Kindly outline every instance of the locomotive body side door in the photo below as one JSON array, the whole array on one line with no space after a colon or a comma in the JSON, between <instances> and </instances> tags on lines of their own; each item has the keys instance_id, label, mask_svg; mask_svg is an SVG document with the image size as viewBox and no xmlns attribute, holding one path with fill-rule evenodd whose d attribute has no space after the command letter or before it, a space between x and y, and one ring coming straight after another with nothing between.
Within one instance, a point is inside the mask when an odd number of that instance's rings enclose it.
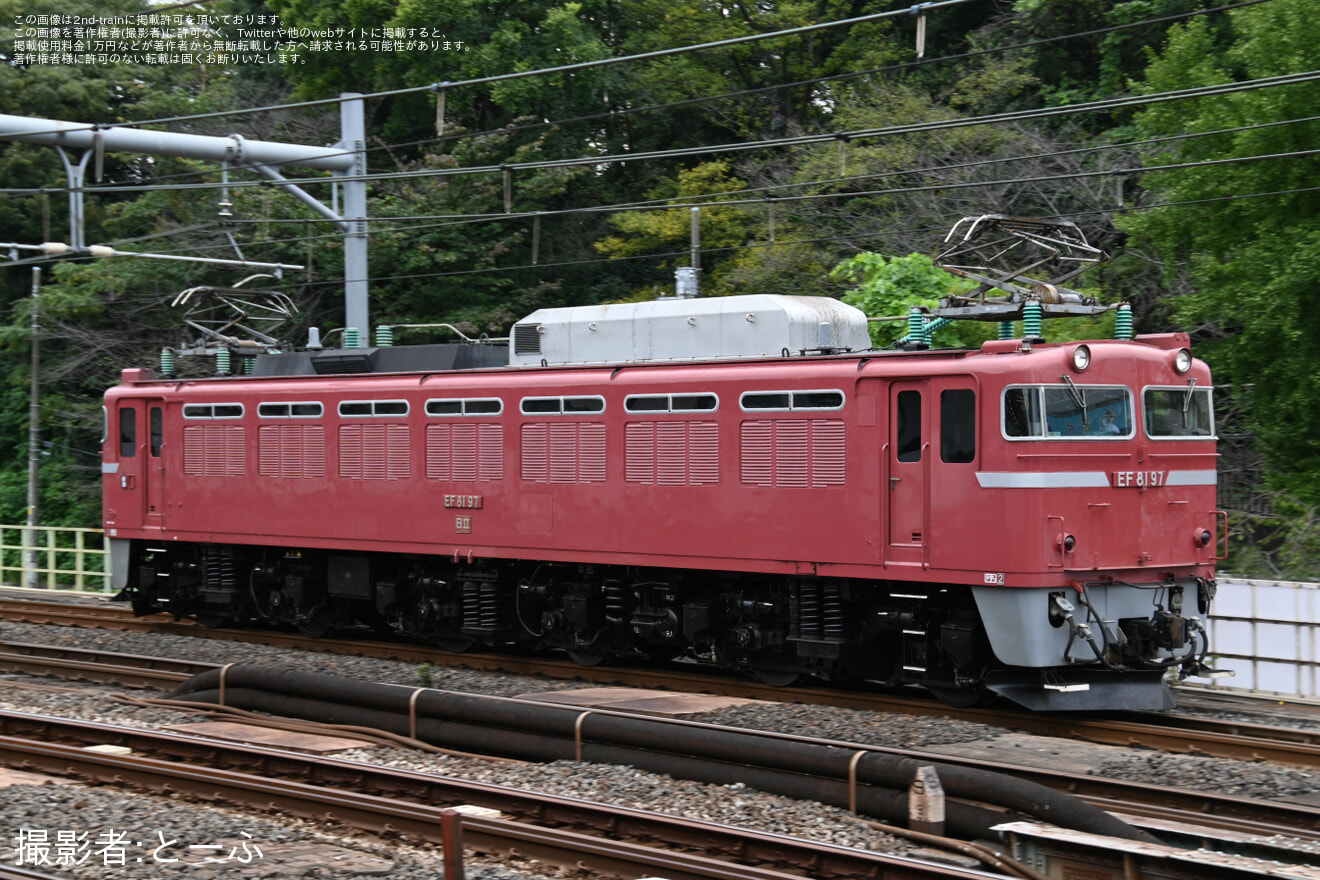
<instances>
[{"instance_id":1,"label":"locomotive body side door","mask_svg":"<svg viewBox=\"0 0 1320 880\"><path fill-rule=\"evenodd\" d=\"M140 447L144 455L142 462L144 489L144 527L163 528L166 493L165 481L166 475L164 453L164 427L165 405L163 399L141 401L146 413L144 426L146 434Z\"/></svg>"},{"instance_id":2,"label":"locomotive body side door","mask_svg":"<svg viewBox=\"0 0 1320 880\"><path fill-rule=\"evenodd\" d=\"M887 474L888 562L906 564L924 563L927 540L928 477L930 452L929 433L931 422L929 415L929 390L927 381L904 381L891 383L889 394L889 421L887 451Z\"/></svg>"},{"instance_id":3,"label":"locomotive body side door","mask_svg":"<svg viewBox=\"0 0 1320 880\"><path fill-rule=\"evenodd\" d=\"M979 400L982 396L976 375L949 375L933 380L929 389L931 413L935 418L928 428L930 461L928 494L929 518L927 561L932 568L975 571L983 565L994 567L991 561L1002 557L1003 527L1013 527L1011 522L986 523L976 474L981 432Z\"/></svg>"},{"instance_id":4,"label":"locomotive body side door","mask_svg":"<svg viewBox=\"0 0 1320 880\"><path fill-rule=\"evenodd\" d=\"M107 408L109 420L103 465L103 513L107 529L116 531L163 527L165 499L164 430L165 402L158 398L122 397Z\"/></svg>"},{"instance_id":5,"label":"locomotive body side door","mask_svg":"<svg viewBox=\"0 0 1320 880\"><path fill-rule=\"evenodd\" d=\"M142 435L144 431L145 409L143 400L133 398L120 398L107 408L108 423L105 449L109 454L103 462L103 514L107 531L112 536L119 530L137 530L142 527L144 515Z\"/></svg>"}]
</instances>

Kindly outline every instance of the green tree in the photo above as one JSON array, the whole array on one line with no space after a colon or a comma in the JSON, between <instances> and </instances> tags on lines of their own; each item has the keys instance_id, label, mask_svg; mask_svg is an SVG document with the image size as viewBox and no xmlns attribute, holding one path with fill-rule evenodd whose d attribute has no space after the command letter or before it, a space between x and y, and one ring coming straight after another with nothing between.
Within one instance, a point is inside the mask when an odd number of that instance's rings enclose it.
<instances>
[{"instance_id":1,"label":"green tree","mask_svg":"<svg viewBox=\"0 0 1320 880\"><path fill-rule=\"evenodd\" d=\"M891 318L888 322L870 324L871 337L877 347L888 347L908 334L907 316L912 308L934 309L942 297L968 292L975 287L974 283L956 277L934 265L930 257L915 253L902 257L888 257L870 252L859 254L841 262L829 273L832 280L854 285L841 300L860 309L870 318ZM988 337L984 326L973 322L959 322L946 325L935 332L934 341L938 347L973 347Z\"/></svg>"},{"instance_id":2,"label":"green tree","mask_svg":"<svg viewBox=\"0 0 1320 880\"><path fill-rule=\"evenodd\" d=\"M1211 166L1196 163L1222 159L1258 157L1313 149L1320 136L1320 123L1304 121L1320 101L1320 86L1312 82L1150 107L1136 117L1141 132L1154 136L1244 128L1236 132L1178 141L1150 159L1151 164L1193 163L1192 167L1149 173L1143 183L1168 206L1130 215L1119 224L1139 242L1161 254L1169 281L1191 287L1175 304L1176 319L1195 334L1202 354L1245 409L1243 428L1253 433L1269 467L1269 481L1311 507L1320 501L1320 408L1316 408L1314 380L1320 375L1320 195L1312 186L1320 171L1320 158L1302 155ZM1314 5L1304 0L1276 0L1233 12L1226 31L1197 19L1174 29L1166 49L1152 60L1141 88L1155 92L1312 70L1320 26Z\"/></svg>"},{"instance_id":3,"label":"green tree","mask_svg":"<svg viewBox=\"0 0 1320 880\"><path fill-rule=\"evenodd\" d=\"M41 388L40 515L41 523L91 527L99 520L100 496L99 450L101 393L121 368L132 364L120 342L132 338L132 308L123 309L124 324L107 321L105 289L62 287L58 278L70 278L85 267L68 261L43 267ZM0 114L108 124L153 115L142 111L143 102L170 91L178 71L162 66L19 63L13 42L0 43ZM0 523L23 522L27 505L29 349L32 268L21 264L0 273L0 432ZM34 244L44 241L68 241L67 181L57 153L52 147L0 142L0 179L7 191L0 195L0 241ZM52 13L82 17L128 15L151 11L145 0L38 0L28 3L0 0L0 19L6 23ZM103 193L86 198L85 226L89 243L108 242L113 214L138 198L133 195ZM112 154L103 157L101 181L87 181L110 185L143 182L152 169L138 158ZM122 291L114 279L125 280L126 264L104 273L108 285ZM82 157L75 149L69 157L75 164Z\"/></svg>"}]
</instances>

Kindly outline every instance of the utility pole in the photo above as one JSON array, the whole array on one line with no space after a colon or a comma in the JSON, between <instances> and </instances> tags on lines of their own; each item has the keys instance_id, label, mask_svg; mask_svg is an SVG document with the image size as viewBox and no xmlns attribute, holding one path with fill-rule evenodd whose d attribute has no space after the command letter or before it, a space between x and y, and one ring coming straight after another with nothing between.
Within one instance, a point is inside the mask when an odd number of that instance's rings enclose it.
<instances>
[{"instance_id":1,"label":"utility pole","mask_svg":"<svg viewBox=\"0 0 1320 880\"><path fill-rule=\"evenodd\" d=\"M29 423L29 458L27 504L27 529L25 533L25 565L28 576L26 585L35 588L41 586L38 571L38 514L40 443L39 342L39 296L41 269L34 266L32 278L31 323L31 361Z\"/></svg>"}]
</instances>

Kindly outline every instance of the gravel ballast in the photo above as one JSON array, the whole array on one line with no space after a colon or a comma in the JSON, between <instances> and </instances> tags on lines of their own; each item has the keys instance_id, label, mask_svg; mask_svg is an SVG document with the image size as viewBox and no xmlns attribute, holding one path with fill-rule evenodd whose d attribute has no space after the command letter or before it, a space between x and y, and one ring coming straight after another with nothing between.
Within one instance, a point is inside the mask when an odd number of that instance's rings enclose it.
<instances>
[{"instance_id":1,"label":"gravel ballast","mask_svg":"<svg viewBox=\"0 0 1320 880\"><path fill-rule=\"evenodd\" d=\"M14 786L0 799L0 822L14 847L19 827L48 829L53 843L56 829L88 831L92 839L107 828L122 828L154 848L160 831L191 844L223 839L230 848L242 843L242 831L266 854L258 861L275 872L262 875L256 862L189 866L189 876L320 876L369 876L381 869L379 862L352 871L353 858L387 859L389 877L438 877L438 852L281 817L253 816L156 797L83 786ZM702 785L621 767L561 762L533 765L424 754L396 748L374 747L339 753L335 758L373 763L689 817L882 852L911 853L914 845L882 833L841 809L769 795L743 787ZM7 641L89 648L217 663L256 663L417 687L419 670L412 664L180 636L5 623L0 634ZM889 747L939 751L941 746L995 739L1007 733L993 727L937 717L890 715L829 707L757 702L686 717L704 722ZM1315 779L1303 771L1269 765L1153 753L1136 759L1128 755L1100 763L1100 775L1138 781L1177 780L1179 787L1275 799L1314 790ZM10 687L0 688L0 708L147 728L204 720L195 713L132 706L111 700L112 688L91 686L79 693ZM579 683L433 666L431 687L462 692L506 696L586 686ZM301 854L309 845L342 847L341 862L307 857L276 870L277 849ZM538 876L484 864L467 872L477 880ZM177 871L178 865L154 864L149 848L131 852L133 858L145 856L143 871ZM107 866L98 862L86 876L103 876Z\"/></svg>"}]
</instances>

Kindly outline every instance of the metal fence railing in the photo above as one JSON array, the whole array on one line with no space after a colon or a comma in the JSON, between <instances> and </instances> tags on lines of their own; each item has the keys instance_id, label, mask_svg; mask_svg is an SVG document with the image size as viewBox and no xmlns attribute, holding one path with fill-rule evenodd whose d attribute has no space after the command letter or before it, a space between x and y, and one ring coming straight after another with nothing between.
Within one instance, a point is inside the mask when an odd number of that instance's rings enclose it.
<instances>
[{"instance_id":1,"label":"metal fence railing","mask_svg":"<svg viewBox=\"0 0 1320 880\"><path fill-rule=\"evenodd\" d=\"M101 529L0 525L0 584L11 586L27 586L50 589L69 589L107 592L112 590L106 539Z\"/></svg>"}]
</instances>

